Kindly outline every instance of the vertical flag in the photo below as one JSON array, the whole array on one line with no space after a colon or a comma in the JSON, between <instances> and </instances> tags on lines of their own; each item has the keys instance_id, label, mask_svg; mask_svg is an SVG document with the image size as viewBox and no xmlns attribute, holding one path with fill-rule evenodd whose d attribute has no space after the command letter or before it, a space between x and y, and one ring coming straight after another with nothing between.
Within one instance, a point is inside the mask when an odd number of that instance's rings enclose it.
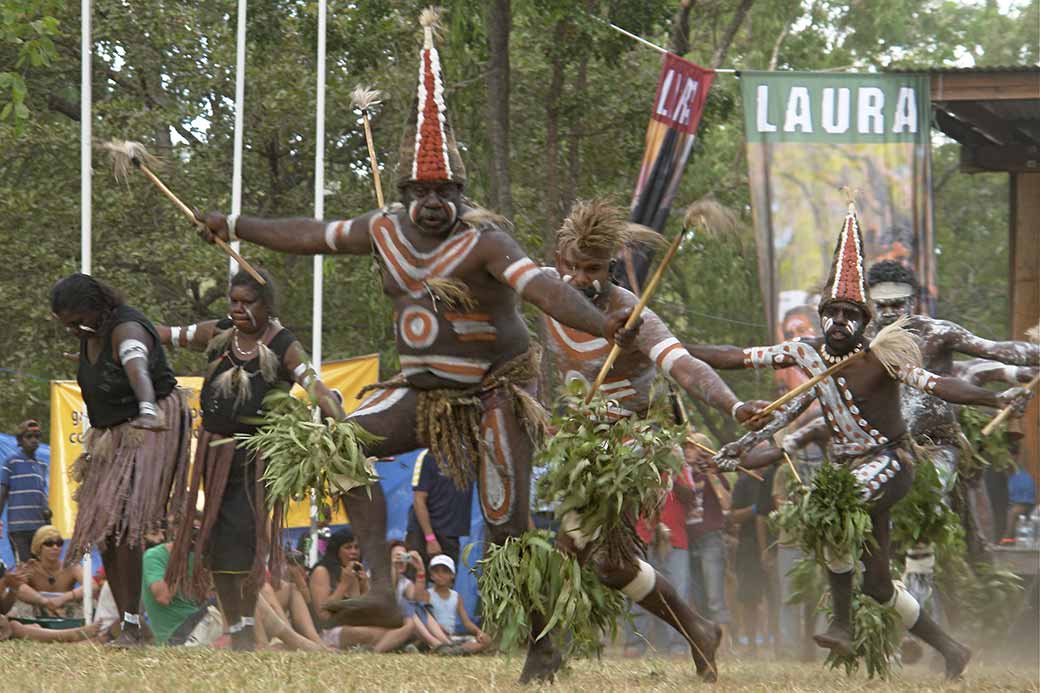
<instances>
[{"instance_id":1,"label":"vertical flag","mask_svg":"<svg viewBox=\"0 0 1040 693\"><path fill-rule=\"evenodd\" d=\"M646 147L633 197L631 220L659 231L664 229L681 177L693 145L697 129L715 72L697 65L671 53L665 53L646 136ZM615 281L638 293L644 283L652 258L651 250L642 246L631 246L622 251L622 260L615 271Z\"/></svg>"}]
</instances>

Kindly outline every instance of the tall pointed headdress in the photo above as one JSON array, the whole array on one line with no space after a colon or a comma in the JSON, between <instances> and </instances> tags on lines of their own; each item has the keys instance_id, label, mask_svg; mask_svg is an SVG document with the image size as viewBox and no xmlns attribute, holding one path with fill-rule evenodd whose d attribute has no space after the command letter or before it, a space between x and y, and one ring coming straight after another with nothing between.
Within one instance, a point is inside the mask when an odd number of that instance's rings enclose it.
<instances>
[{"instance_id":1,"label":"tall pointed headdress","mask_svg":"<svg viewBox=\"0 0 1040 693\"><path fill-rule=\"evenodd\" d=\"M415 101L401 145L398 184L402 185L412 181L427 182L449 181L465 184L465 171L452 128L448 120L439 54L434 44L434 36L440 16L440 8L428 7L419 15L424 34L424 44L420 54L418 84Z\"/></svg>"},{"instance_id":2,"label":"tall pointed headdress","mask_svg":"<svg viewBox=\"0 0 1040 693\"><path fill-rule=\"evenodd\" d=\"M869 321L872 317L869 298L865 280L863 241L854 203L850 200L833 258L831 271L819 306L820 312L830 303L841 302L853 304L861 308Z\"/></svg>"}]
</instances>

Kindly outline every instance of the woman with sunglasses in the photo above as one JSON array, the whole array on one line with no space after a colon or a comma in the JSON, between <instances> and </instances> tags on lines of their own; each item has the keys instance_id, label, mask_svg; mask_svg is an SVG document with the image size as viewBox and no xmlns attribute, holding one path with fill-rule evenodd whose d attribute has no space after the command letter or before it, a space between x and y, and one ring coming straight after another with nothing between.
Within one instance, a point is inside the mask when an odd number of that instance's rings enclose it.
<instances>
[{"instance_id":1,"label":"woman with sunglasses","mask_svg":"<svg viewBox=\"0 0 1040 693\"><path fill-rule=\"evenodd\" d=\"M123 615L120 637L112 644L126 648L141 644L139 612L145 534L160 525L169 510L182 510L187 477L191 424L190 410L164 354L156 328L142 313L126 305L120 293L90 276L76 273L59 281L51 290L51 311L80 345L77 377L91 426L85 438L85 452L73 467L73 475L80 484L75 497L79 510L65 562L72 564L94 545L98 546L117 607Z\"/></svg>"},{"instance_id":2,"label":"woman with sunglasses","mask_svg":"<svg viewBox=\"0 0 1040 693\"><path fill-rule=\"evenodd\" d=\"M38 606L38 616L56 616L65 615L68 611L67 606L82 602L83 594L82 584L83 578L82 570L79 564L63 565L61 558L64 541L58 529L50 524L37 529L33 537L31 550L33 558L25 564L27 574L25 583L19 587L17 594L19 601Z\"/></svg>"}]
</instances>

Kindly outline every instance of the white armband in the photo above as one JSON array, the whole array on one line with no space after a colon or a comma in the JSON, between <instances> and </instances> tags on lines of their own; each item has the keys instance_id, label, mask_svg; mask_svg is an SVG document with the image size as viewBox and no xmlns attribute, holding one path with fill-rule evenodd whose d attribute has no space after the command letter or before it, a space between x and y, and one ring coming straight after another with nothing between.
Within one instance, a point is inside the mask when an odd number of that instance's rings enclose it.
<instances>
[{"instance_id":1,"label":"white armband","mask_svg":"<svg viewBox=\"0 0 1040 693\"><path fill-rule=\"evenodd\" d=\"M155 403L144 401L139 401L139 416L158 416L158 408Z\"/></svg>"},{"instance_id":2,"label":"white armband","mask_svg":"<svg viewBox=\"0 0 1040 693\"><path fill-rule=\"evenodd\" d=\"M228 231L229 240L233 242L239 240L236 230L237 221L240 215L238 214L231 214L226 217L226 224Z\"/></svg>"},{"instance_id":3,"label":"white armband","mask_svg":"<svg viewBox=\"0 0 1040 693\"><path fill-rule=\"evenodd\" d=\"M736 414L738 409L746 403L743 401L737 401L731 408L730 414L732 419L736 419Z\"/></svg>"},{"instance_id":4,"label":"white armband","mask_svg":"<svg viewBox=\"0 0 1040 693\"><path fill-rule=\"evenodd\" d=\"M306 362L302 362L293 369L293 375L303 387L308 387L317 380L321 379L314 368L313 364Z\"/></svg>"},{"instance_id":5,"label":"white armband","mask_svg":"<svg viewBox=\"0 0 1040 693\"><path fill-rule=\"evenodd\" d=\"M121 363L125 366L130 361L137 358L142 358L147 360L148 350L147 346L139 340L135 339L128 339L120 343L118 352Z\"/></svg>"},{"instance_id":6,"label":"white armband","mask_svg":"<svg viewBox=\"0 0 1040 693\"><path fill-rule=\"evenodd\" d=\"M516 293L522 296L527 285L537 276L542 272L541 268L528 257L523 257L509 265L503 272L503 277L508 285L513 288Z\"/></svg>"}]
</instances>

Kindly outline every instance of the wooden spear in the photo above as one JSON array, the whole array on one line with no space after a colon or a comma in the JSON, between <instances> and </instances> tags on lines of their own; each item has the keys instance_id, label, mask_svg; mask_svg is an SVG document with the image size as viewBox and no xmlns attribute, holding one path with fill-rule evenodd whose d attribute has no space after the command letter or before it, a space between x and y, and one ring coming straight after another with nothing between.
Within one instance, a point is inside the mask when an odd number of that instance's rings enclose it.
<instances>
[{"instance_id":1,"label":"wooden spear","mask_svg":"<svg viewBox=\"0 0 1040 693\"><path fill-rule=\"evenodd\" d=\"M1014 405L1008 405L1001 410L981 431L982 435L987 436L991 435L994 431L1002 422L1008 418L1014 409ZM1040 382L1040 374L1031 380L1025 387L1027 390L1035 388Z\"/></svg>"},{"instance_id":2,"label":"wooden spear","mask_svg":"<svg viewBox=\"0 0 1040 693\"><path fill-rule=\"evenodd\" d=\"M114 140L103 145L111 154L117 178L126 178L131 167L140 171L194 224L200 228L205 225L192 209L177 197L149 168L157 160L149 154L144 146L138 142ZM219 237L214 236L215 242L228 256L232 258L260 284L265 285L266 281L243 257Z\"/></svg>"},{"instance_id":3,"label":"wooden spear","mask_svg":"<svg viewBox=\"0 0 1040 693\"><path fill-rule=\"evenodd\" d=\"M372 107L381 103L383 96L382 92L363 86L358 85L351 94L352 104L361 112L368 151L370 166L373 177L378 208L383 208L385 204L381 184L381 179L374 146L374 140L371 129L369 112Z\"/></svg>"}]
</instances>

